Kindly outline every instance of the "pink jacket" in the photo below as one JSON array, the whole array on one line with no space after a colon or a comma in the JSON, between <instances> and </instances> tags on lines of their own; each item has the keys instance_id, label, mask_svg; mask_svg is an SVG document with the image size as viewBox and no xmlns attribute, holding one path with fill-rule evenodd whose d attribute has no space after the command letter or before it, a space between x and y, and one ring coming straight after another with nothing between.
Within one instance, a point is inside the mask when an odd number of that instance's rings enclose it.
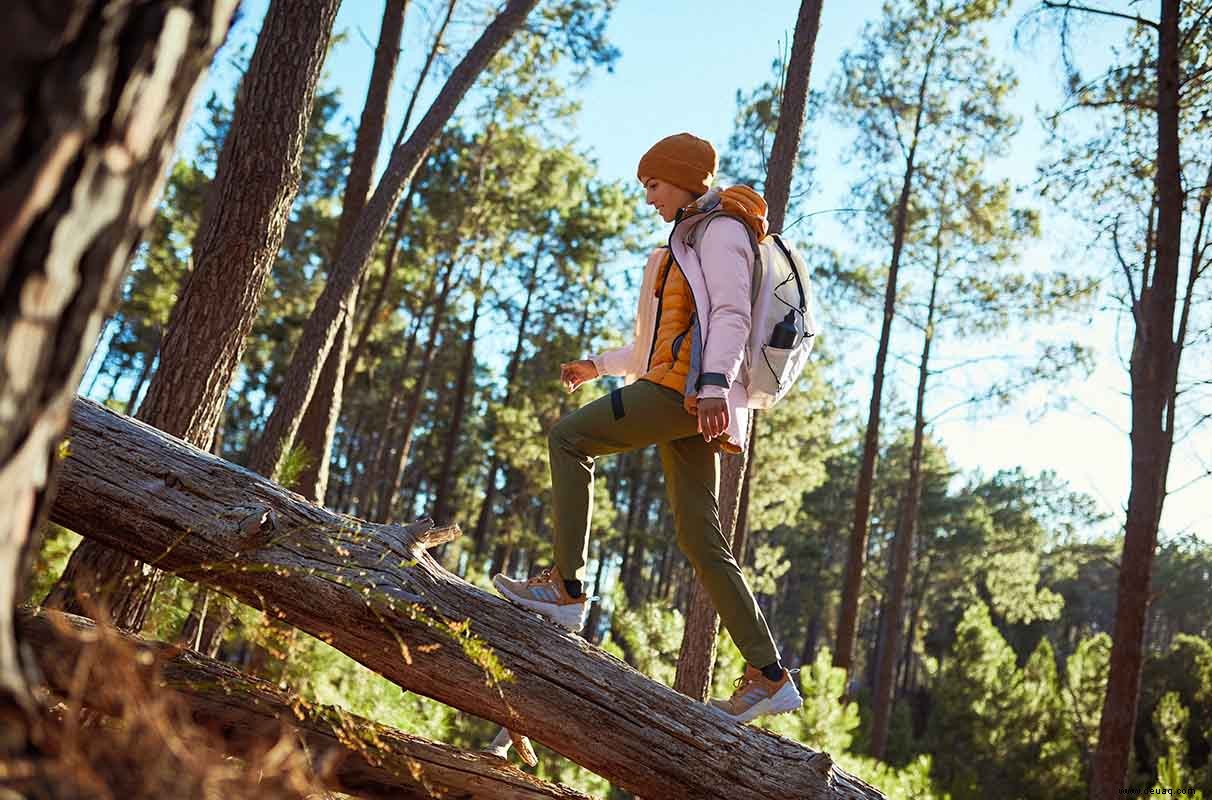
<instances>
[{"instance_id":1,"label":"pink jacket","mask_svg":"<svg viewBox=\"0 0 1212 800\"><path fill-rule=\"evenodd\" d=\"M599 374L623 376L628 385L647 371L647 362L654 334L657 302L654 293L660 268L670 248L694 296L698 333L693 346L686 394L704 398L726 398L730 420L726 436L730 450L746 448L749 416L746 406L747 345L751 326L751 287L754 253L749 231L742 222L730 217L717 217L700 233L697 229L705 215L694 215L677 223L670 236L668 248L657 248L648 258L640 290L633 342L623 347L591 356Z\"/></svg>"}]
</instances>

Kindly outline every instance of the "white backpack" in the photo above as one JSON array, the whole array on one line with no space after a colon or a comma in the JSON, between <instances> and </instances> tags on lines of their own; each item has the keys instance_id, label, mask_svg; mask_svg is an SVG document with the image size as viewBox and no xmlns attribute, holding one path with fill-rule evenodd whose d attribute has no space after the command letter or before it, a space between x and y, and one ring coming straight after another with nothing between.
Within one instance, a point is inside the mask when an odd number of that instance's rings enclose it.
<instances>
[{"instance_id":1,"label":"white backpack","mask_svg":"<svg viewBox=\"0 0 1212 800\"><path fill-rule=\"evenodd\" d=\"M755 253L754 269L751 286L751 333L746 355L748 370L748 408L758 410L770 409L790 391L805 367L818 330L812 311L812 293L807 266L802 256L777 234L769 235L758 243L746 224ZM771 343L777 329L785 335L790 346L781 347ZM710 216L727 216L744 222L730 213L715 210ZM698 239L707 225L704 220L693 238Z\"/></svg>"},{"instance_id":2,"label":"white backpack","mask_svg":"<svg viewBox=\"0 0 1212 800\"><path fill-rule=\"evenodd\" d=\"M753 280L752 330L748 348L748 408L758 410L771 408L790 391L805 367L818 330L812 311L812 292L806 263L796 249L774 233L758 243ZM776 347L771 341L778 325L781 330L790 325L788 347Z\"/></svg>"}]
</instances>

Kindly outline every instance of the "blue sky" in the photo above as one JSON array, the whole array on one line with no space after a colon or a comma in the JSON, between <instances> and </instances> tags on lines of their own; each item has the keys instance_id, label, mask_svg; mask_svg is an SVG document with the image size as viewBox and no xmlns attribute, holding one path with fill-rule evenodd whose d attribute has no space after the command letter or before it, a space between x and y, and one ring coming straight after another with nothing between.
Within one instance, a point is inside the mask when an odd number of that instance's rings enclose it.
<instances>
[{"instance_id":1,"label":"blue sky","mask_svg":"<svg viewBox=\"0 0 1212 800\"><path fill-rule=\"evenodd\" d=\"M595 158L604 177L633 181L637 158L654 140L687 129L723 147L733 126L736 90L749 91L771 76L771 62L790 38L799 0L749 0L738 12L738 4L721 0L622 0L610 21L607 36L623 52L612 74L601 70L573 94L584 105L572 132L579 148ZM1121 518L1128 491L1127 378L1115 349L1124 332L1109 313L1047 331L1011 332L1003 343L946 343L943 358L958 359L1006 348L1030 347L1036 338L1078 337L1098 350L1098 365L1092 377L1064 389L1072 401L1069 410L1032 414L1049 400L1046 390L1032 391L993 418L945 417L934 429L958 467L986 472L1022 464L1030 472L1051 469ZM1045 142L1037 110L1056 108L1061 96L1056 34L1048 31L1016 44L1015 27L1034 3L1020 0L1006 19L991 29L992 52L1015 67L1021 83L1012 103L1023 124L1009 157L991 167L991 173L1024 185L1023 200L1034 203L1029 185ZM382 9L381 0L344 0L336 27L347 34L326 63L326 85L340 88L349 116L356 120L365 92ZM812 75L813 89L827 87L844 49L855 46L864 23L879 16L881 4L872 0L828 0L825 4ZM818 121L807 131L817 151L814 194L807 199L807 211L818 212L847 205L845 194L855 175L842 161L853 134L826 121ZM1105 274L1104 253L1057 245L1082 241L1084 233L1045 207L1043 238L1023 251L1023 268L1045 270L1062 258L1094 274ZM389 133L397 128L432 25L413 1L406 23L404 57L389 120ZM1169 497L1163 519L1165 532L1195 531L1212 542L1212 512L1196 498L1207 489L1206 481ZM821 213L792 232L795 238L809 239L876 262L887 254L864 253L840 215ZM252 0L206 87L230 97L238 75L229 62L231 49L252 43L268 0ZM846 373L854 385L848 399L856 417L867 407L874 344L861 338L843 343ZM1187 440L1174 456L1170 487L1184 485L1202 470L1193 453L1212 451L1212 437L1207 432ZM1112 21L1095 27L1080 44L1082 52L1096 60L1121 38L1122 26ZM456 16L455 36L469 42L481 19L465 12ZM898 330L892 347L911 359L920 345L915 334ZM913 381L909 366L898 366L899 400L906 400Z\"/></svg>"}]
</instances>

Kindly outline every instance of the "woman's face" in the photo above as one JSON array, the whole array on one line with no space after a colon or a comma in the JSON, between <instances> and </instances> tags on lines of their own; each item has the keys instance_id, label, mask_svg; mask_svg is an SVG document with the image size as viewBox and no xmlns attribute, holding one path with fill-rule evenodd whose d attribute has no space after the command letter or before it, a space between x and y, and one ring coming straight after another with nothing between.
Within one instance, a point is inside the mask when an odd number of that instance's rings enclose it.
<instances>
[{"instance_id":1,"label":"woman's face","mask_svg":"<svg viewBox=\"0 0 1212 800\"><path fill-rule=\"evenodd\" d=\"M657 178L644 178L644 185L646 192L646 202L655 208L665 222L672 222L676 217L678 210L692 202L695 198L694 194Z\"/></svg>"}]
</instances>

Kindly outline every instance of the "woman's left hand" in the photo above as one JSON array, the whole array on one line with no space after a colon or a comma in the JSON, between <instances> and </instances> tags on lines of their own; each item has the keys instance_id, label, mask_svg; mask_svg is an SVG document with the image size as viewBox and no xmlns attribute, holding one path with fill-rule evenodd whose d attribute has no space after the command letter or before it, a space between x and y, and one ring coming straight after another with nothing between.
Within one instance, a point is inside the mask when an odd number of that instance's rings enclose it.
<instances>
[{"instance_id":1,"label":"woman's left hand","mask_svg":"<svg viewBox=\"0 0 1212 800\"><path fill-rule=\"evenodd\" d=\"M726 398L701 398L698 402L698 429L706 441L710 441L716 437L726 432L729 424L729 413Z\"/></svg>"}]
</instances>

